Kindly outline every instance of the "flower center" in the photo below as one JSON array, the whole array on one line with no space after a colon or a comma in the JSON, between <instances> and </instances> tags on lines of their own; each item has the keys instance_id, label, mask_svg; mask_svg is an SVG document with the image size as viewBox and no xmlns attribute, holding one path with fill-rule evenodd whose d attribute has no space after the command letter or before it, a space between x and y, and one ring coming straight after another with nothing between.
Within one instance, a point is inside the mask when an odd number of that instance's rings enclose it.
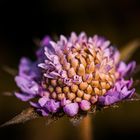
<instances>
[{"instance_id":1,"label":"flower center","mask_svg":"<svg viewBox=\"0 0 140 140\"><path fill-rule=\"evenodd\" d=\"M59 76L55 77L54 79L46 78L46 88L49 92L51 97L54 99L58 100L62 100L64 98L68 99L75 102L79 102L84 99L85 100L90 100L93 96L97 95L100 96L105 94L114 84L116 80L116 71L115 64L112 58L106 53L110 50L108 48L104 50L98 47L95 47L91 44L78 44L78 43L73 46L69 48L67 47L65 48L57 54L62 69L60 69Z\"/></svg>"}]
</instances>

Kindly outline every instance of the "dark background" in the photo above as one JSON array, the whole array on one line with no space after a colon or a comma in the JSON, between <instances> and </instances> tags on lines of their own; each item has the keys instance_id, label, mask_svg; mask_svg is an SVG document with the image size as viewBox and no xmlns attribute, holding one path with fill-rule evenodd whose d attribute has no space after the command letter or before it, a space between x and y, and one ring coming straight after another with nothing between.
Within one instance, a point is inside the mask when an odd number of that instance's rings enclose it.
<instances>
[{"instance_id":1,"label":"dark background","mask_svg":"<svg viewBox=\"0 0 140 140\"><path fill-rule=\"evenodd\" d=\"M0 124L1 124L18 114L23 109L29 105L21 102L14 97L7 97L2 94L5 91L12 91L16 89L16 86L12 77L2 70L5 65L17 69L19 60L22 56L26 56L34 60L34 52L36 48L33 41L38 38L40 39L49 34L53 38L55 38L61 34L68 36L72 31L79 33L84 30L89 35L98 34L104 36L120 48L129 42L138 38L140 38L140 4L139 0L116 0L118 1L110 0L40 0L21 0L17 1L13 0L0 0L0 94ZM140 101L135 103L123 103L120 108L114 110L112 109L97 113L93 118L93 134L95 140L108 139L118 140L119 139L140 139ZM49 140L78 139L78 133L79 135L78 127L73 127L67 119L64 118L49 127L45 126L45 120L34 120L25 124L21 124L0 129L0 139L23 140L27 139L34 140ZM140 64L139 55L139 49L132 57ZM140 77L138 74L136 78Z\"/></svg>"}]
</instances>

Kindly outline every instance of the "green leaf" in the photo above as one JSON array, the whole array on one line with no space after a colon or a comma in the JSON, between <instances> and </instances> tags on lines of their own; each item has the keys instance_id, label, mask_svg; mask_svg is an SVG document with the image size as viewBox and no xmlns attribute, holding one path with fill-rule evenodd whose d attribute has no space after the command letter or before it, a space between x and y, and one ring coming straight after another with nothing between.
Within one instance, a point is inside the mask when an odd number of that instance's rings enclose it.
<instances>
[{"instance_id":1,"label":"green leaf","mask_svg":"<svg viewBox=\"0 0 140 140\"><path fill-rule=\"evenodd\" d=\"M126 61L130 60L132 56L140 46L140 39L137 39L127 44L126 46L122 47L121 51L120 49L121 55L121 60Z\"/></svg>"}]
</instances>

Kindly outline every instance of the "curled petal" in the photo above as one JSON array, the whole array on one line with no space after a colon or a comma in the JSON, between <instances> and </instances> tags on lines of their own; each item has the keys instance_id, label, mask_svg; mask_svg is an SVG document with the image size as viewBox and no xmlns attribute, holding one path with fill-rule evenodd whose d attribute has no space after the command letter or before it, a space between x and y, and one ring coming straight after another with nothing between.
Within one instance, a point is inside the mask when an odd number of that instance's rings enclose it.
<instances>
[{"instance_id":1,"label":"curled petal","mask_svg":"<svg viewBox=\"0 0 140 140\"><path fill-rule=\"evenodd\" d=\"M16 91L15 95L16 97L23 101L27 101L33 98L35 97L32 95L31 95L24 93L17 93Z\"/></svg>"},{"instance_id":2,"label":"curled petal","mask_svg":"<svg viewBox=\"0 0 140 140\"><path fill-rule=\"evenodd\" d=\"M37 95L39 92L39 85L34 81L30 79L25 78L20 76L16 76L15 79L16 82L18 87L24 92L29 94L32 95Z\"/></svg>"},{"instance_id":3,"label":"curled petal","mask_svg":"<svg viewBox=\"0 0 140 140\"><path fill-rule=\"evenodd\" d=\"M48 101L47 101L45 106L48 111L54 113L56 113L60 107L60 103L55 101L52 99Z\"/></svg>"},{"instance_id":4,"label":"curled petal","mask_svg":"<svg viewBox=\"0 0 140 140\"><path fill-rule=\"evenodd\" d=\"M39 103L36 103L31 101L29 102L31 106L36 108L40 108L40 107Z\"/></svg>"}]
</instances>

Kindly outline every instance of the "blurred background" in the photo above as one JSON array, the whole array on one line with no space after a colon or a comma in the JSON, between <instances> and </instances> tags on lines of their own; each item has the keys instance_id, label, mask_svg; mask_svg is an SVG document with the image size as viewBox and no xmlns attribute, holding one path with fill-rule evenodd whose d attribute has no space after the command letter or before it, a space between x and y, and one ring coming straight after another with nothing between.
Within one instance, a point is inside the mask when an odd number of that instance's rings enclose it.
<instances>
[{"instance_id":1,"label":"blurred background","mask_svg":"<svg viewBox=\"0 0 140 140\"><path fill-rule=\"evenodd\" d=\"M18 1L14 0L0 0L0 124L1 124L10 119L27 107L29 104L24 103L13 97L7 96L3 96L2 92L9 91L13 91L17 89L12 76L2 70L3 67L8 66L17 69L19 59L23 56L29 57L33 60L35 59L34 52L37 48L34 43L34 40L38 39L42 39L45 35L49 35L55 38L61 34L68 36L72 31L79 33L84 30L89 35L98 34L104 36L108 39L120 49L121 47L134 40L140 37L140 1L138 0L88 0L22 0ZM107 109L106 111L100 112L93 116L92 115L93 131L93 136L95 140L107 139L107 140L111 139L115 140L122 139L140 139L140 102L136 102L134 103L123 103L120 108L115 109ZM45 119L34 120L26 123L0 129L0 139L23 140L29 139L32 140L63 140L80 139L79 136L80 131L79 127L73 127L66 117L49 126L45 126ZM133 56L133 59L137 61L140 65L139 49ZM135 76L136 79L140 78L139 74Z\"/></svg>"}]
</instances>

